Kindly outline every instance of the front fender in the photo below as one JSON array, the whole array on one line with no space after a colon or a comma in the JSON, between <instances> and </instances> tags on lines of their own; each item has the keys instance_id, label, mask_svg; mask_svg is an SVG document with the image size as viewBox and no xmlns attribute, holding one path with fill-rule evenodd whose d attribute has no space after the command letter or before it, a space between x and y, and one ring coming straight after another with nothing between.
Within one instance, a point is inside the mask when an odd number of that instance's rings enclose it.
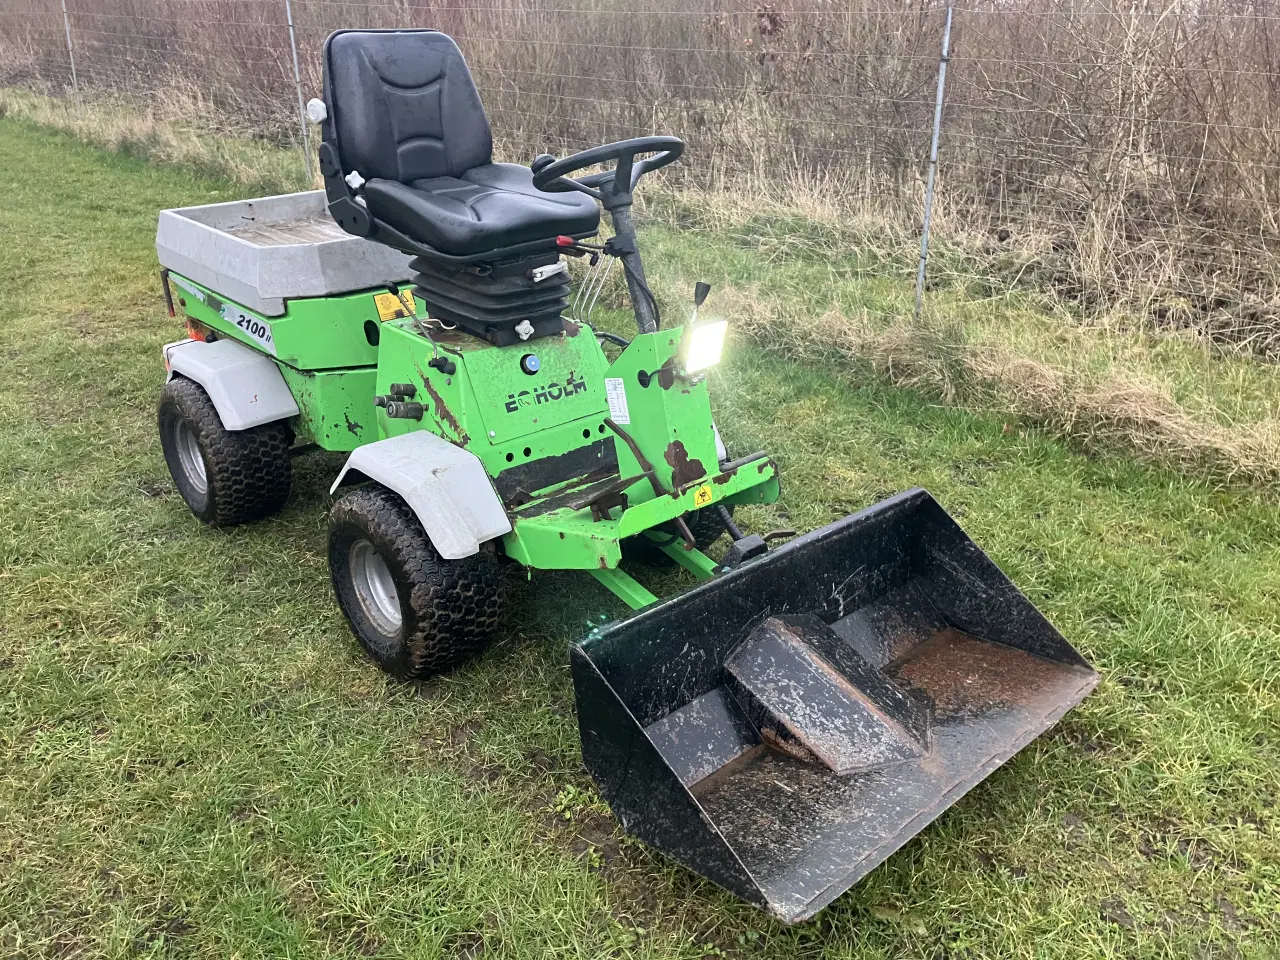
<instances>
[{"instance_id":1,"label":"front fender","mask_svg":"<svg viewBox=\"0 0 1280 960\"><path fill-rule=\"evenodd\" d=\"M373 480L400 495L413 510L438 553L445 559L460 559L478 553L481 544L512 531L510 521L479 457L423 429L361 446L352 452L331 488L333 494L343 485L365 479Z\"/></svg>"}]
</instances>

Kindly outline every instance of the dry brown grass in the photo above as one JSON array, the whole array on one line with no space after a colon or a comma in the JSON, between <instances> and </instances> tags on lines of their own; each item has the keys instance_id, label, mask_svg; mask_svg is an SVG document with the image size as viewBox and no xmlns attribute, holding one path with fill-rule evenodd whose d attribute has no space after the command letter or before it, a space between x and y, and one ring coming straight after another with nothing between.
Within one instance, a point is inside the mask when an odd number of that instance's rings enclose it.
<instances>
[{"instance_id":1,"label":"dry brown grass","mask_svg":"<svg viewBox=\"0 0 1280 960\"><path fill-rule=\"evenodd\" d=\"M1045 428L1088 449L1134 453L1147 461L1184 468L1222 482L1238 480L1272 486L1280 484L1280 419L1268 414L1247 423L1225 423L1206 402L1193 411L1176 401L1169 387L1119 361L1091 374L1065 359L1059 364L1026 356L1001 344L972 341L958 322L943 319L917 323L870 314L852 315L834 310L815 315L754 290L737 288L717 292L717 308L734 317L737 336L796 359L856 373L868 367L891 382L936 396L944 403L993 410Z\"/></svg>"},{"instance_id":2,"label":"dry brown grass","mask_svg":"<svg viewBox=\"0 0 1280 960\"><path fill-rule=\"evenodd\" d=\"M109 94L93 97L78 105L69 98L35 94L19 88L0 87L0 116L8 115L62 131L89 143L163 164L175 164L246 184L246 189L270 193L291 190L306 186L298 155L259 141L223 136L201 120L210 111L199 90L186 84L177 85L142 102L133 97Z\"/></svg>"},{"instance_id":3,"label":"dry brown grass","mask_svg":"<svg viewBox=\"0 0 1280 960\"><path fill-rule=\"evenodd\" d=\"M1031 0L1015 5L979 2L957 13L943 137L937 218L938 241L954 255L935 264L935 283L1044 289L1086 315L1124 306L1164 329L1191 329L1270 357L1280 352L1280 177L1275 176L1280 130L1280 10L1275 1L1087 0ZM541 150L563 151L653 130L676 132L691 144L683 175L696 190L758 199L806 193L832 220L874 218L895 234L917 230L943 14L941 0L860 0L849 5L812 0L641 0L623 5L602 0L466 0L456 3L296 0L294 7L307 95L319 90L319 49L328 31L345 26L433 26L456 35L471 63L506 156L526 159ZM199 90L197 117L208 128L290 144L297 135L288 35L278 0L99 0L71 6L79 77L88 102L106 91L147 100L174 90ZM0 27L0 83L63 91L70 80L60 10L43 0L6 0Z\"/></svg>"}]
</instances>

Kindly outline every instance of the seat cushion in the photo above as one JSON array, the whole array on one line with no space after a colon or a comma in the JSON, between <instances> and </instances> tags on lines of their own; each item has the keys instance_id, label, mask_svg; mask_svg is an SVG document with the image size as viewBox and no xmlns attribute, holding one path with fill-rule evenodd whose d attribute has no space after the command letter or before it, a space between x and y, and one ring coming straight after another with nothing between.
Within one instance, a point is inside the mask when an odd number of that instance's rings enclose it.
<instances>
[{"instance_id":1,"label":"seat cushion","mask_svg":"<svg viewBox=\"0 0 1280 960\"><path fill-rule=\"evenodd\" d=\"M593 199L578 193L545 193L533 187L531 169L519 165L502 163L477 166L456 177L439 177L403 184L392 180L370 179L363 189L369 212L379 220L449 256L467 256L518 244L553 239L560 234L583 238L597 232L600 212Z\"/></svg>"}]
</instances>

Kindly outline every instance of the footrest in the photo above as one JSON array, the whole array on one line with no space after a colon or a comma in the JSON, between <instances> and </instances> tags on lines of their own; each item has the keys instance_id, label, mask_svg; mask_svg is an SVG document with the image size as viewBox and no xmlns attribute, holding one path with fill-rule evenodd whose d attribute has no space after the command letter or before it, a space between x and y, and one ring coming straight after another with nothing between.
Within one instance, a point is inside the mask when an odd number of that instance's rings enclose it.
<instances>
[{"instance_id":1,"label":"footrest","mask_svg":"<svg viewBox=\"0 0 1280 960\"><path fill-rule=\"evenodd\" d=\"M768 617L726 660L729 690L766 744L798 758L821 764L836 774L846 775L921 758L929 748L929 708L903 691L814 615Z\"/></svg>"}]
</instances>

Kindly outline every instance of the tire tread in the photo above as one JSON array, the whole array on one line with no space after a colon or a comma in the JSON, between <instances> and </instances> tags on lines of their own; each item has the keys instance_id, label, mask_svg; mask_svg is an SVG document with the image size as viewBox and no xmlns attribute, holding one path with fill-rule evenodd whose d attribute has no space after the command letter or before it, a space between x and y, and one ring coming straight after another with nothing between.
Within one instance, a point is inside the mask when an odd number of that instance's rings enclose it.
<instances>
[{"instance_id":1,"label":"tire tread","mask_svg":"<svg viewBox=\"0 0 1280 960\"><path fill-rule=\"evenodd\" d=\"M215 526L232 526L261 520L278 512L289 498L292 480L292 462L289 452L294 433L286 422L278 421L239 431L227 431L207 391L195 381L179 376L168 381L161 393L158 416L162 422L170 404L196 435L204 456L208 486L208 501L201 512L188 500L197 517Z\"/></svg>"},{"instance_id":2,"label":"tire tread","mask_svg":"<svg viewBox=\"0 0 1280 960\"><path fill-rule=\"evenodd\" d=\"M385 670L404 679L419 680L446 670L480 653L499 625L502 602L501 579L496 557L488 551L457 560L445 560L439 556L414 512L402 498L385 487L370 485L356 489L336 502L330 516L330 569L343 611L362 646ZM399 590L407 586L413 621L406 621L403 655L393 664L378 654L361 635L360 628L347 609L349 603L358 603L353 596L345 596L347 552L342 543L358 533L392 555L383 557L394 570L402 570L409 583L396 585Z\"/></svg>"}]
</instances>

